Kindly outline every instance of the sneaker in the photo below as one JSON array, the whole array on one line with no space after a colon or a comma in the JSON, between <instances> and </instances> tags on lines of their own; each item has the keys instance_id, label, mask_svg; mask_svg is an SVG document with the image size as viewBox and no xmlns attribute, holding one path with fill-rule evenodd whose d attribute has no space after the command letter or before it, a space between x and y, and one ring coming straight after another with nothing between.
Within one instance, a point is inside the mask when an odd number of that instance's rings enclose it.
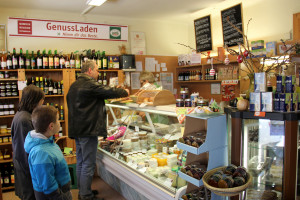
<instances>
[{"instance_id":1,"label":"sneaker","mask_svg":"<svg viewBox=\"0 0 300 200\"><path fill-rule=\"evenodd\" d=\"M96 190L92 190L92 192L94 196L99 194L100 193ZM80 195L78 193L78 200L82 200Z\"/></svg>"}]
</instances>

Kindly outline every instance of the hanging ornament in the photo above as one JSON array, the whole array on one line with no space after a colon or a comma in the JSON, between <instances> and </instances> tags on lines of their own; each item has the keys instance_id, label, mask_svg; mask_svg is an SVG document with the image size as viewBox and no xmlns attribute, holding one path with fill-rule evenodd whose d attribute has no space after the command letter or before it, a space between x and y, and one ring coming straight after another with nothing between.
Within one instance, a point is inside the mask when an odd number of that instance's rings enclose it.
<instances>
[{"instance_id":1,"label":"hanging ornament","mask_svg":"<svg viewBox=\"0 0 300 200\"><path fill-rule=\"evenodd\" d=\"M230 61L228 57L228 55L227 53L225 60L224 61L225 65L227 65L231 62Z\"/></svg>"},{"instance_id":2,"label":"hanging ornament","mask_svg":"<svg viewBox=\"0 0 300 200\"><path fill-rule=\"evenodd\" d=\"M239 54L237 58L237 62L240 63L244 62L243 61L243 58L241 54L241 48L239 44Z\"/></svg>"},{"instance_id":3,"label":"hanging ornament","mask_svg":"<svg viewBox=\"0 0 300 200\"><path fill-rule=\"evenodd\" d=\"M249 53L246 49L243 54L245 56L243 57L248 57Z\"/></svg>"},{"instance_id":4,"label":"hanging ornament","mask_svg":"<svg viewBox=\"0 0 300 200\"><path fill-rule=\"evenodd\" d=\"M215 69L213 67L213 58L211 58L211 65L212 69L211 67L209 74L211 75L209 76L214 76L215 74Z\"/></svg>"},{"instance_id":5,"label":"hanging ornament","mask_svg":"<svg viewBox=\"0 0 300 200\"><path fill-rule=\"evenodd\" d=\"M211 63L210 55L210 51L208 51L207 54L207 64Z\"/></svg>"}]
</instances>

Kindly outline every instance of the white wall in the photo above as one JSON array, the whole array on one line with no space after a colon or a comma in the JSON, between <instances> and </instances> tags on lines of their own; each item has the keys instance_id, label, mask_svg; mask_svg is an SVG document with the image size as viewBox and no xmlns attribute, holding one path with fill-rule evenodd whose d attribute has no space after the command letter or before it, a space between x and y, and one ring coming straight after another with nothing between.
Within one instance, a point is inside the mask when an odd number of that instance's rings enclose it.
<instances>
[{"instance_id":1,"label":"white wall","mask_svg":"<svg viewBox=\"0 0 300 200\"><path fill-rule=\"evenodd\" d=\"M217 47L223 46L222 24L221 19L221 11L232 6L242 3L242 11L244 30L246 34L247 24L250 18L252 19L249 25L249 28L247 36L250 41L262 39L266 42L271 41L275 41L279 42L281 38L282 39L289 39L290 35L289 33L293 27L293 14L300 12L300 0L227 0L223 2L218 4L213 7L208 8L194 13L189 16L189 45L195 48L196 47L195 42L194 27L193 23L194 19L197 19L211 14L212 33L213 49L213 54L217 52Z\"/></svg>"},{"instance_id":2,"label":"white wall","mask_svg":"<svg viewBox=\"0 0 300 200\"><path fill-rule=\"evenodd\" d=\"M17 17L41 19L60 20L68 21L85 22L104 24L128 25L129 29L129 38L128 42L108 41L81 40L75 39L63 39L41 38L13 37L8 37L7 42L9 51L16 47L18 53L20 48L27 49L35 51L39 49L55 49L62 50L66 53L70 53L72 51L83 49L94 49L105 50L109 54L119 54L118 46L124 43L127 47L127 52L130 53L130 31L136 31L145 32L146 40L146 51L148 55L177 55L186 50L185 48L175 44L176 42L187 43L188 41L188 27L187 23L182 23L144 20L134 19L118 18L110 16L90 15L80 16L80 13L69 13L32 10L18 9L8 9L0 8L0 24L7 24L8 17Z\"/></svg>"}]
</instances>

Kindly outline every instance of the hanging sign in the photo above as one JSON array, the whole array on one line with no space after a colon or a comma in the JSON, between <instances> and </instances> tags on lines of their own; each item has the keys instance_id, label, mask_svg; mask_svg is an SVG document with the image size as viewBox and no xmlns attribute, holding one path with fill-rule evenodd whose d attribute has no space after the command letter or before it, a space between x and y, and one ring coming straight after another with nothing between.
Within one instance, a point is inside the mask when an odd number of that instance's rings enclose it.
<instances>
[{"instance_id":1,"label":"hanging sign","mask_svg":"<svg viewBox=\"0 0 300 200\"><path fill-rule=\"evenodd\" d=\"M65 21L47 20L33 19L19 18L15 18L9 17L8 22L8 36L34 37L55 38L82 39L97 40L123 41L128 41L128 26L117 25L99 24L90 23L72 22Z\"/></svg>"},{"instance_id":2,"label":"hanging sign","mask_svg":"<svg viewBox=\"0 0 300 200\"><path fill-rule=\"evenodd\" d=\"M211 25L210 16L211 15L207 16L194 20L195 36L196 44L196 48L197 52L207 51L212 50L212 42L211 29Z\"/></svg>"}]
</instances>

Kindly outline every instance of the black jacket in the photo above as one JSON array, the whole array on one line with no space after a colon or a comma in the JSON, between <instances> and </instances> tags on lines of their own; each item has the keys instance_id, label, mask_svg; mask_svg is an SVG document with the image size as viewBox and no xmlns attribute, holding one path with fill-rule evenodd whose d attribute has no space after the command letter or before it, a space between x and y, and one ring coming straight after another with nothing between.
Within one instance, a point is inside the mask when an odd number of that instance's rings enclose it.
<instances>
[{"instance_id":1,"label":"black jacket","mask_svg":"<svg viewBox=\"0 0 300 200\"><path fill-rule=\"evenodd\" d=\"M106 112L104 99L119 98L128 96L128 93L123 89L117 88L113 88L106 86L100 85L97 81L85 74L80 74L78 78L70 87L69 91L67 95L68 111L68 134L70 138L84 137L95 136L107 136L106 125Z\"/></svg>"}]
</instances>

